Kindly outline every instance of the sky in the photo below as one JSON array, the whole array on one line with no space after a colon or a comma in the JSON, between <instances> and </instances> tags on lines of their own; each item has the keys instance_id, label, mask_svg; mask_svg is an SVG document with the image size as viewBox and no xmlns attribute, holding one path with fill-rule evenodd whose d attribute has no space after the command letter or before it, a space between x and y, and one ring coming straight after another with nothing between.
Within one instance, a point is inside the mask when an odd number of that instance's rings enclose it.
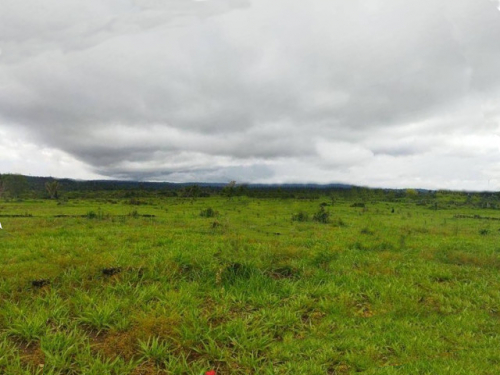
<instances>
[{"instance_id":1,"label":"sky","mask_svg":"<svg viewBox=\"0 0 500 375\"><path fill-rule=\"evenodd\" d=\"M302 183L347 183L372 187L471 190L500 190L500 1L487 0L271 0L77 0L2 0L0 15L0 172L82 179L124 179L179 182Z\"/></svg>"}]
</instances>

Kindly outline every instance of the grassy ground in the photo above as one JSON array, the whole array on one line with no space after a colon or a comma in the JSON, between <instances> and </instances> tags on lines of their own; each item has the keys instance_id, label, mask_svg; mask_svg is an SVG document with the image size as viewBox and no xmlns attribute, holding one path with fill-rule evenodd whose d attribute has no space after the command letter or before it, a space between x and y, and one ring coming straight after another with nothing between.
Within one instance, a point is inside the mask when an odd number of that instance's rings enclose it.
<instances>
[{"instance_id":1,"label":"grassy ground","mask_svg":"<svg viewBox=\"0 0 500 375\"><path fill-rule=\"evenodd\" d=\"M412 204L368 203L366 207L351 207L352 202L321 200L269 200L209 198L194 200L172 198L144 201L142 205L106 201L74 200L59 205L54 201L1 202L0 259L0 374L134 374L201 374L213 368L220 374L482 374L500 374L500 222L476 219L473 215L500 216L493 210L434 210ZM311 220L322 202L328 203L329 223ZM302 211L310 220L292 221ZM461 213L471 218L454 218Z\"/></svg>"}]
</instances>

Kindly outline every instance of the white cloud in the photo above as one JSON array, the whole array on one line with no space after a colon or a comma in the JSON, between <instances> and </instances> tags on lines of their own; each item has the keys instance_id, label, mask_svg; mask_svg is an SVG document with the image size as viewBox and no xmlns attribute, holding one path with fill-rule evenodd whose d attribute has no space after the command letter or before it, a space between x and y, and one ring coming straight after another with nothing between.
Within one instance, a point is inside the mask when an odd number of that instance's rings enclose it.
<instances>
[{"instance_id":1,"label":"white cloud","mask_svg":"<svg viewBox=\"0 0 500 375\"><path fill-rule=\"evenodd\" d=\"M152 0L79 2L56 0L49 2L5 0L0 17L0 130L4 132L1 143L5 151L23 150L34 159L11 159L0 171L66 171L74 177L97 176L150 179L191 180L243 179L258 182L327 182L338 181L380 186L412 186L421 187L458 186L484 188L484 181L495 179L500 159L497 145L500 125L500 49L498 44L500 17L495 3L487 0L401 2L396 0L344 1L258 0L160 1Z\"/></svg>"},{"instance_id":2,"label":"white cloud","mask_svg":"<svg viewBox=\"0 0 500 375\"><path fill-rule=\"evenodd\" d=\"M49 176L61 178L88 179L105 179L108 177L91 172L89 166L76 159L70 155L60 150L33 143L27 139L7 129L0 129L0 157L1 173L17 173L35 176Z\"/></svg>"}]
</instances>

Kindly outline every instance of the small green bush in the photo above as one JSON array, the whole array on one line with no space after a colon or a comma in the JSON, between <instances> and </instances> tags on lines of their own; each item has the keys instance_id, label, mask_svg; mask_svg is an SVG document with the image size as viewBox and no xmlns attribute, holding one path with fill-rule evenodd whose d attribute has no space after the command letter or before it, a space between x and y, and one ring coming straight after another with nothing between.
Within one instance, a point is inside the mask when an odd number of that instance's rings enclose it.
<instances>
[{"instance_id":1,"label":"small green bush","mask_svg":"<svg viewBox=\"0 0 500 375\"><path fill-rule=\"evenodd\" d=\"M206 218L215 217L217 214L217 212L210 207L206 209L200 211L200 216L203 217L208 217Z\"/></svg>"},{"instance_id":2,"label":"small green bush","mask_svg":"<svg viewBox=\"0 0 500 375\"><path fill-rule=\"evenodd\" d=\"M292 221L305 222L309 220L309 216L306 212L302 211L299 212L292 215Z\"/></svg>"},{"instance_id":3,"label":"small green bush","mask_svg":"<svg viewBox=\"0 0 500 375\"><path fill-rule=\"evenodd\" d=\"M328 223L330 220L330 213L327 211L325 209L322 205L319 210L314 214L313 219L315 221L322 223Z\"/></svg>"}]
</instances>

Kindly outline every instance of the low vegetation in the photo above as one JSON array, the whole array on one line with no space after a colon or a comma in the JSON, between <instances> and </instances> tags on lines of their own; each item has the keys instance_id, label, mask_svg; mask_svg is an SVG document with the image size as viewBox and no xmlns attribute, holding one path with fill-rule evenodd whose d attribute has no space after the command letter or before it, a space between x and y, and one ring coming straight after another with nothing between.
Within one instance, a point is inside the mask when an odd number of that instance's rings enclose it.
<instances>
[{"instance_id":1,"label":"low vegetation","mask_svg":"<svg viewBox=\"0 0 500 375\"><path fill-rule=\"evenodd\" d=\"M221 196L193 197L193 188L186 197L146 195L134 198L142 203L131 212L130 197L97 198L67 197L61 184L58 201L53 193L45 199L15 198L0 202L0 332L0 374L119 374L203 374L211 369L221 374L500 374L500 222L497 208L479 206L480 199L462 194L400 197L350 196L344 192L306 198L256 198L238 195L234 185Z\"/></svg>"}]
</instances>

